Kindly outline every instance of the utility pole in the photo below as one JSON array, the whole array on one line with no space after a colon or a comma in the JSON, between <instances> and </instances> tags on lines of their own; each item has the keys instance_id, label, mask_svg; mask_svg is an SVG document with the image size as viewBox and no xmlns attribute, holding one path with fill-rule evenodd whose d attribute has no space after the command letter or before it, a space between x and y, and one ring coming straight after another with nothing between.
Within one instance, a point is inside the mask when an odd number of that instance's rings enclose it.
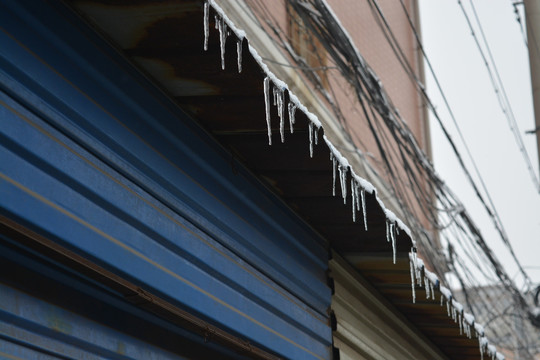
<instances>
[{"instance_id":1,"label":"utility pole","mask_svg":"<svg viewBox=\"0 0 540 360\"><path fill-rule=\"evenodd\" d=\"M531 77L531 81L535 118L535 128L534 133L536 133L538 152L539 165L540 163L540 0L524 0L525 15L527 31L527 40L529 53L529 57Z\"/></svg>"}]
</instances>

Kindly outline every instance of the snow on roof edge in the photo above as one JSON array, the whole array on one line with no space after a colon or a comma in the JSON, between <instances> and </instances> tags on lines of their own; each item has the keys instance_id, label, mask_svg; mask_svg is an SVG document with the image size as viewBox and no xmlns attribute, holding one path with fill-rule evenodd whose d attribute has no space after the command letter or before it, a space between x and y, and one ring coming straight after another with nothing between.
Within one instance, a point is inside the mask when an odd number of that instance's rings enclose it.
<instances>
[{"instance_id":1,"label":"snow on roof edge","mask_svg":"<svg viewBox=\"0 0 540 360\"><path fill-rule=\"evenodd\" d=\"M403 223L391 210L387 209L382 200L378 197L376 189L369 181L357 175L349 162L323 133L323 138L330 151L332 161L337 161L341 174L344 170L346 175L349 170L351 178L362 190L374 195L379 205L385 214L387 222L387 241L391 238L395 241L395 234L388 234L388 222L406 233L411 241L412 247L409 257L410 261L413 298L415 303L415 281L422 287L422 272L424 276L424 287L426 291L426 296L435 300L434 289L438 288L441 293L441 307L445 297L448 309L452 308L453 320L459 323L460 331L464 330L467 337L472 338L471 328L473 327L479 340L479 346L482 358L485 353L498 360L504 360L505 356L496 351L496 347L490 344L488 340L484 335L484 327L476 322L473 315L464 311L463 305L456 301L450 290L442 285L436 274L426 269L423 260L416 254L416 243L408 226ZM256 50L248 43L249 52L259 65L266 76L265 81L271 81L273 85L279 89L282 97L285 90L288 92L290 103L294 104L295 109L300 109L317 129L324 129L321 122L316 115L310 112L307 108L289 88L287 84L281 80L270 70ZM205 0L205 50L208 36L208 6L210 5L237 37L240 42L246 38L246 33L242 30L237 28L219 5L213 0ZM353 202L353 220L354 218L354 202L359 205L359 195L355 200L354 186L351 185ZM325 4L338 23L339 21L326 1ZM362 203L365 223L365 205L362 191ZM312 136L310 127L310 146L312 146ZM268 121L269 137L271 136L270 123ZM241 53L239 49L238 60L241 63ZM265 94L265 102L269 102L268 94ZM294 120L290 118L291 124L291 133ZM346 193L342 183L342 193ZM395 254L395 244L393 243L394 252ZM450 316L450 309L447 314ZM278 98L278 106L284 106L279 104Z\"/></svg>"},{"instance_id":2,"label":"snow on roof edge","mask_svg":"<svg viewBox=\"0 0 540 360\"><path fill-rule=\"evenodd\" d=\"M415 253L411 251L410 255L411 279L414 287L415 282L420 286L422 286L421 280L423 271L424 275L424 287L426 290L426 296L429 297L429 288L431 288L431 298L435 300L433 289L439 288L441 295L440 301L442 306L446 300L448 315L452 317L455 322L459 323L460 331L464 331L466 336L472 338L472 330L473 328L478 339L482 358L484 353L499 360L505 360L504 355L496 351L496 347L490 343L485 334L484 327L476 322L474 316L464 310L464 306L455 299L450 289L442 286L436 274L429 272L425 267L424 263ZM413 294L413 302L415 302L415 297Z\"/></svg>"}]
</instances>

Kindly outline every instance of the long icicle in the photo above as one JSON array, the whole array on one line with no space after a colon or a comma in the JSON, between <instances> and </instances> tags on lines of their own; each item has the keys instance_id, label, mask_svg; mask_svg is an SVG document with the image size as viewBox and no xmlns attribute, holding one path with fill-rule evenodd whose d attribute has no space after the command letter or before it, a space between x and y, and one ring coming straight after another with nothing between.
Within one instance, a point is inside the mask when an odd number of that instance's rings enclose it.
<instances>
[{"instance_id":1,"label":"long icicle","mask_svg":"<svg viewBox=\"0 0 540 360\"><path fill-rule=\"evenodd\" d=\"M409 253L410 272L411 279L411 283L412 293L413 303L417 302L416 301L415 284L415 275L414 277L415 270L412 268L415 266L413 261L412 259L412 255L413 254Z\"/></svg>"},{"instance_id":2,"label":"long icicle","mask_svg":"<svg viewBox=\"0 0 540 360\"><path fill-rule=\"evenodd\" d=\"M291 135L294 131L294 126L293 126L295 123L295 114L297 106L295 105L291 102L289 102L288 107L289 122L290 126L290 129Z\"/></svg>"},{"instance_id":3,"label":"long icicle","mask_svg":"<svg viewBox=\"0 0 540 360\"><path fill-rule=\"evenodd\" d=\"M313 158L313 126L314 126L312 122L309 122L308 133L309 131L309 147L310 157Z\"/></svg>"},{"instance_id":4,"label":"long icicle","mask_svg":"<svg viewBox=\"0 0 540 360\"><path fill-rule=\"evenodd\" d=\"M204 50L207 51L208 49L209 29L209 4L207 0L204 4Z\"/></svg>"},{"instance_id":5,"label":"long icicle","mask_svg":"<svg viewBox=\"0 0 540 360\"><path fill-rule=\"evenodd\" d=\"M351 192L352 202L351 200L352 206L352 214L353 222L356 222L356 206L355 187L355 182L354 178L351 177Z\"/></svg>"},{"instance_id":6,"label":"long icicle","mask_svg":"<svg viewBox=\"0 0 540 360\"><path fill-rule=\"evenodd\" d=\"M396 264L396 239L394 231L395 227L395 225L396 224L392 223L390 225L390 234L392 243L393 255L393 264Z\"/></svg>"},{"instance_id":7,"label":"long icicle","mask_svg":"<svg viewBox=\"0 0 540 360\"><path fill-rule=\"evenodd\" d=\"M241 73L242 71L242 45L243 39L239 38L238 40L237 38L237 61L238 73Z\"/></svg>"},{"instance_id":8,"label":"long icicle","mask_svg":"<svg viewBox=\"0 0 540 360\"><path fill-rule=\"evenodd\" d=\"M361 211L361 207L360 192L360 187L359 183L355 180L355 191L354 196L355 194L356 211L359 212Z\"/></svg>"},{"instance_id":9,"label":"long icicle","mask_svg":"<svg viewBox=\"0 0 540 360\"><path fill-rule=\"evenodd\" d=\"M266 116L267 128L269 145L272 145L272 132L271 128L270 109L270 100L269 95L270 79L267 75L264 80L263 84L264 86L265 108Z\"/></svg>"},{"instance_id":10,"label":"long icicle","mask_svg":"<svg viewBox=\"0 0 540 360\"><path fill-rule=\"evenodd\" d=\"M363 214L363 218L365 231L368 231L367 218L367 214L365 196L365 189L362 189L361 192L362 208Z\"/></svg>"},{"instance_id":11,"label":"long icicle","mask_svg":"<svg viewBox=\"0 0 540 360\"><path fill-rule=\"evenodd\" d=\"M284 135L285 131L285 121L284 116L285 118L284 109L284 91L280 89L277 95L278 97L277 99L278 113L280 120L280 130L281 142L284 143L285 139Z\"/></svg>"},{"instance_id":12,"label":"long icicle","mask_svg":"<svg viewBox=\"0 0 540 360\"><path fill-rule=\"evenodd\" d=\"M339 164L338 171L339 169L340 181L341 189L342 193L342 197L344 202L346 205L347 189L346 181L347 177L347 171L348 171L347 167L343 166L344 165Z\"/></svg>"},{"instance_id":13,"label":"long icicle","mask_svg":"<svg viewBox=\"0 0 540 360\"><path fill-rule=\"evenodd\" d=\"M223 71L225 68L225 48L228 30L227 31L227 26L223 17L219 21L218 29L220 34L220 43L221 61L221 65Z\"/></svg>"},{"instance_id":14,"label":"long icicle","mask_svg":"<svg viewBox=\"0 0 540 360\"><path fill-rule=\"evenodd\" d=\"M333 168L333 196L336 196L336 185L337 161L334 155L331 153L332 164Z\"/></svg>"}]
</instances>

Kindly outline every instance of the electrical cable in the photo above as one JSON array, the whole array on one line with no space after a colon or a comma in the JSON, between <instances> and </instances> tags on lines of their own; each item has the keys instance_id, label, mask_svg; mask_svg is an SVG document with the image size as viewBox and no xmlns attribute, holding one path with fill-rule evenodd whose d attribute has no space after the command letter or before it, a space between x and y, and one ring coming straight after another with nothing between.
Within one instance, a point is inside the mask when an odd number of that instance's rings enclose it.
<instances>
[{"instance_id":1,"label":"electrical cable","mask_svg":"<svg viewBox=\"0 0 540 360\"><path fill-rule=\"evenodd\" d=\"M515 294L510 298L515 298L517 309L523 309L524 305L521 296L498 262L493 256L478 230L455 195L434 172L431 164L419 147L403 119L393 104L376 76L349 41L345 35L339 33L341 26L331 20L324 8L320 7L323 1L290 0L289 3L301 17L307 31L311 31L324 47L333 68L322 71L333 71L333 76L339 74L349 82L356 96L356 100L362 109L362 116L376 144L379 154L374 155L381 158L388 174L387 178L392 185L391 190L401 206L406 209L405 215L415 234L417 241L423 245L429 259L438 259L440 255L438 248L433 247L433 239L418 221L418 208L425 213L430 223L440 226L438 217L450 219L445 231L455 235L448 236L443 233L441 240L450 243L456 241L461 244L460 259L468 259L464 262L460 260L456 261L455 271L461 277L465 286L482 288L482 283L477 279L480 273L488 284L498 279L501 283L500 295ZM430 198L425 196L426 188L433 192L442 209L439 215L435 216L433 210L439 207L425 202ZM495 314L502 314L497 304L484 295L480 300ZM443 262L434 261L435 271L440 274L445 273ZM292 46L286 46L282 43L285 39L279 38L280 46L288 53ZM328 100L332 93L326 93L318 89L321 95ZM356 147L352 138L348 135L352 152ZM304 67L299 69L305 73L314 70ZM472 264L476 270L471 271L466 269ZM340 118L341 125L345 127L347 122ZM290 58L297 62L293 54L289 54ZM326 85L332 90L333 83ZM405 176L396 176L398 172ZM273 24L277 29L280 24ZM395 52L401 51L396 47Z\"/></svg>"},{"instance_id":2,"label":"electrical cable","mask_svg":"<svg viewBox=\"0 0 540 360\"><path fill-rule=\"evenodd\" d=\"M489 58L495 75L495 80L493 76L491 69L484 53L478 41L478 39L465 9L461 1L457 0L466 19L472 35L486 67L503 113L506 117L519 149L523 156L534 184L538 192L540 193L540 183L533 169L531 161L520 134L513 110L509 101L504 85L502 81L487 39L484 32L483 27L478 16L474 2L470 0L471 7Z\"/></svg>"},{"instance_id":3,"label":"electrical cable","mask_svg":"<svg viewBox=\"0 0 540 360\"><path fill-rule=\"evenodd\" d=\"M530 279L521 266L510 244L504 228L482 177L460 130L456 120L443 92L439 82L435 75L432 67L419 40L419 37L402 0L400 0L402 7L408 18L411 27L415 33L416 38L420 48L429 65L431 71L438 85L439 90L445 100L445 102L464 144L468 154L473 164L475 170L480 180L485 193L492 208L488 207L465 167L463 162L461 161L462 166L478 196L483 204L488 214L493 220L496 228L505 244L508 248L517 265L521 271L525 281L529 284L531 283ZM381 18L386 29L382 28L381 23L378 22L383 32L400 63L404 67L405 71L415 83L419 83L417 77L413 75L412 69L407 62L405 57L383 14L381 9L376 0L370 0L369 3L372 10L376 9L376 14ZM431 106L441 126L444 128L435 110L427 96L423 90L423 86L418 86L422 91L421 93L426 99ZM389 39L387 32L391 35ZM457 154L458 158L461 157ZM451 142L451 139L447 139Z\"/></svg>"},{"instance_id":4,"label":"electrical cable","mask_svg":"<svg viewBox=\"0 0 540 360\"><path fill-rule=\"evenodd\" d=\"M501 102L502 110L506 116L521 151L525 158L529 170L538 192L540 192L540 185L532 167L528 154L525 149L521 137L517 128L517 124L504 87L495 63L489 46L475 8L473 2L471 1L471 5L484 42L496 76L500 86L498 86L494 78L487 60L472 26L468 15L461 1L462 0L458 0L458 3L465 17L479 51L486 67L495 90L496 94L500 94L499 87L502 91L503 97L508 107L508 112L504 107ZM522 274L529 284L532 284L532 282L522 267L515 254L515 253L505 233L503 240L514 260L518 266ZM500 224L501 222L499 216L496 211L489 193L486 192L489 201L494 211L494 215ZM481 180L484 186L483 180Z\"/></svg>"}]
</instances>

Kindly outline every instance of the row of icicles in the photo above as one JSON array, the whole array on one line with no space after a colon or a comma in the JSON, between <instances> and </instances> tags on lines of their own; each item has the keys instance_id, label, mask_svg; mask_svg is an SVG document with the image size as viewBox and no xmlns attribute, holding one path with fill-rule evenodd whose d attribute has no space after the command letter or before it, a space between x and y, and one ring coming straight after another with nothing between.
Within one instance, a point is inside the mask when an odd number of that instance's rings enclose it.
<instances>
[{"instance_id":1,"label":"row of icicles","mask_svg":"<svg viewBox=\"0 0 540 360\"><path fill-rule=\"evenodd\" d=\"M269 145L272 145L271 104L276 107L280 123L279 127L281 143L285 142L285 124L287 115L290 133L294 133L295 117L296 111L299 107L309 119L308 133L309 137L309 155L313 158L314 146L318 144L318 135L321 125L317 118L308 111L290 91L284 83L276 78L269 70L255 50L249 46L250 52L267 74L263 81L266 120ZM415 248L409 254L413 304L416 302L416 285L420 286L424 285L426 293L426 298L435 300L435 288L439 287L441 294L440 302L442 307L446 301L447 313L460 327L460 334L464 334L471 339L473 327L479 340L479 347L482 359L485 353L494 360L503 360L504 356L497 352L494 346L489 344L482 327L474 322L474 316L463 311L463 306L452 298L450 290L441 285L436 275L428 271L425 267L422 260L416 256ZM366 189L361 183L365 181L355 174L347 161L325 136L323 136L329 148L333 171L333 181L332 194L336 197L336 183L339 178L342 199L346 205L348 194L348 183L350 183L350 191L352 211L352 221L357 222L357 213L361 212L365 231L368 231L365 192L376 193L374 189ZM242 72L242 49L244 34L226 21L226 17L221 9L211 0L207 0L204 5L204 50L208 50L210 4L216 13L215 18L215 27L219 32L221 60L221 68L225 70L225 45L231 29L237 36L237 63L238 73ZM399 227L396 220L390 220L387 215L386 224L386 241L392 244L393 254L393 263L396 264L396 243L399 232ZM289 102L285 101L287 91ZM350 171L350 182L348 175Z\"/></svg>"},{"instance_id":2,"label":"row of icicles","mask_svg":"<svg viewBox=\"0 0 540 360\"><path fill-rule=\"evenodd\" d=\"M275 75L269 74L264 78L263 83L268 140L268 144L272 146L271 104L276 106L279 119L280 137L282 144L285 140L285 129L286 117L288 117L289 129L292 135L294 130L296 110L300 107L305 109L299 102L297 97L291 93L284 83L279 82L281 86L276 86ZM365 197L366 190L361 184L358 177L346 162L343 157L329 142L325 136L324 138L330 149L330 158L333 168L333 183L332 194L336 197L336 183L338 178L344 204L346 204L348 195L348 187L350 182L350 190L353 222L357 222L357 213L361 212L365 231L368 231ZM219 32L221 59L221 67L225 70L225 44L229 35L231 26L227 24L224 16L214 15L215 27ZM321 125L319 121L314 119L314 115L304 111L309 120L308 128L309 146L309 155L313 157L315 147L318 143ZM396 253L396 240L400 230L395 221L387 220L387 241L392 243L395 263ZM211 3L216 11L214 1L207 1L204 5L204 50L208 50L210 7ZM243 36L237 36L237 54L238 72L242 72L242 48ZM289 99L288 104L286 98L286 92ZM351 174L349 183L349 171ZM237 35L238 31L233 30Z\"/></svg>"},{"instance_id":3,"label":"row of icicles","mask_svg":"<svg viewBox=\"0 0 540 360\"><path fill-rule=\"evenodd\" d=\"M485 353L493 360L504 360L504 356L496 351L495 346L489 344L488 340L484 335L484 329L481 325L476 323L473 315L464 311L463 306L454 299L449 289L441 285L439 280L435 274L426 269L422 259L418 258L414 248L409 254L410 271L413 302L416 303L416 286L424 286L426 294L426 299L431 299L436 300L435 295L435 289L438 287L441 294L440 299L440 305L442 306L446 303L447 314L460 326L460 334L465 334L468 338L472 339L472 329L474 328L476 337L478 338L481 357L483 360Z\"/></svg>"}]
</instances>

